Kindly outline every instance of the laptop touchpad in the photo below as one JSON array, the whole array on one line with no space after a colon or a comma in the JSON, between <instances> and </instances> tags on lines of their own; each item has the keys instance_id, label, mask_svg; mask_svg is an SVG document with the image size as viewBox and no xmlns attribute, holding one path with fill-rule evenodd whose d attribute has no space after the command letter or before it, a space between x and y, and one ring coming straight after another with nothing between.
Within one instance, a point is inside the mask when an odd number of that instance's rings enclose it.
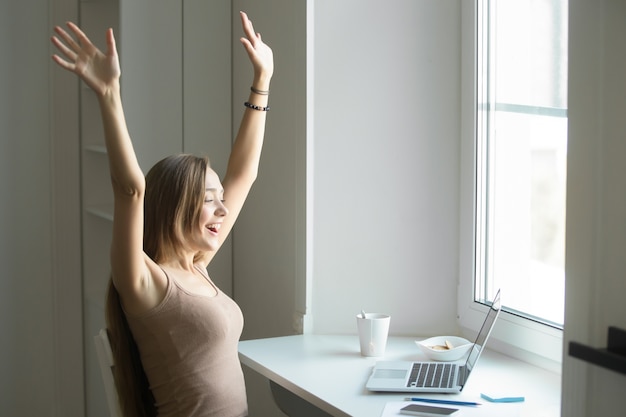
<instances>
[{"instance_id":1,"label":"laptop touchpad","mask_svg":"<svg viewBox=\"0 0 626 417\"><path fill-rule=\"evenodd\" d=\"M407 372L406 370L394 369L377 369L374 374L373 376L374 378L389 379L404 379L406 376Z\"/></svg>"}]
</instances>

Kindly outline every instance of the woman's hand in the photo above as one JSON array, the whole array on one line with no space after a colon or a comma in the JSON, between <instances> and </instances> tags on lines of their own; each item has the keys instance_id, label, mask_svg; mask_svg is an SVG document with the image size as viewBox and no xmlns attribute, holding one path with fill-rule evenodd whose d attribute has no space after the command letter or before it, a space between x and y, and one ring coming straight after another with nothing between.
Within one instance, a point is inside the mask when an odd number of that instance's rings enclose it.
<instances>
[{"instance_id":1,"label":"woman's hand","mask_svg":"<svg viewBox=\"0 0 626 417\"><path fill-rule=\"evenodd\" d=\"M108 29L106 36L106 54L102 53L74 23L68 22L67 26L74 36L76 40L62 28L58 26L54 29L57 35L52 37L51 41L64 57L54 54L52 58L61 67L76 74L99 95L103 96L113 89L119 89L120 65L112 29Z\"/></svg>"},{"instance_id":2,"label":"woman's hand","mask_svg":"<svg viewBox=\"0 0 626 417\"><path fill-rule=\"evenodd\" d=\"M260 33L255 33L253 26L246 13L240 12L243 30L246 37L239 38L248 54L254 69L255 81L260 84L254 87L261 89L267 89L274 70L273 53L271 48L262 41Z\"/></svg>"}]
</instances>

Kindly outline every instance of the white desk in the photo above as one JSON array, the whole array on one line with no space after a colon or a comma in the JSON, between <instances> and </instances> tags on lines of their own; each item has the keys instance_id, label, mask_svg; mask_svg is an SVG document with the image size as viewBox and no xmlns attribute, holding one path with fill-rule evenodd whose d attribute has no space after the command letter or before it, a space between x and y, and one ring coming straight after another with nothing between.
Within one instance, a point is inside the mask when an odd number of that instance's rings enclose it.
<instances>
[{"instance_id":1,"label":"white desk","mask_svg":"<svg viewBox=\"0 0 626 417\"><path fill-rule=\"evenodd\" d=\"M242 363L310 403L334 416L380 417L387 403L402 401L407 394L372 393L365 390L365 384L377 359L360 356L358 336L316 335L311 334L245 341L239 342L239 355ZM474 370L464 391L460 394L418 395L426 397L482 402L480 407L461 407L463 416L501 416L556 417L560 415L560 375L536 367L486 349ZM390 337L384 360L412 360L425 359L414 343L414 338ZM493 404L481 399L480 393L504 389L513 394L525 396L526 402L513 404Z\"/></svg>"}]
</instances>

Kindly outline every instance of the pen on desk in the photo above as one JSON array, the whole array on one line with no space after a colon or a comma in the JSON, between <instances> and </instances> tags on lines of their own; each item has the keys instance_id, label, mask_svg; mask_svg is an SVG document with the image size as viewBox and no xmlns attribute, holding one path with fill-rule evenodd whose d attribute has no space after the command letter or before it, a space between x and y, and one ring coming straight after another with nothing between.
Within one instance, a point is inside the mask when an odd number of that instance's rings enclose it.
<instances>
[{"instance_id":1,"label":"pen on desk","mask_svg":"<svg viewBox=\"0 0 626 417\"><path fill-rule=\"evenodd\" d=\"M404 399L407 401L414 401L430 403L439 404L457 405L462 406L478 406L482 403L461 401L449 400L436 399L424 398L409 397Z\"/></svg>"}]
</instances>

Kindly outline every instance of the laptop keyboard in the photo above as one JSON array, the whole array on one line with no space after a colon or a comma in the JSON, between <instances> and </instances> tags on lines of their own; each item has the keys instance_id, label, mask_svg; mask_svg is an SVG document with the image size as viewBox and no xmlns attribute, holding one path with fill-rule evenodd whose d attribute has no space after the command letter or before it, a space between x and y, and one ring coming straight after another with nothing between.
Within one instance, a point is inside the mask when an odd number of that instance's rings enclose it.
<instances>
[{"instance_id":1,"label":"laptop keyboard","mask_svg":"<svg viewBox=\"0 0 626 417\"><path fill-rule=\"evenodd\" d=\"M453 384L452 377L453 379L454 370L453 365L448 363L414 363L411 372L407 385L407 387L425 387L429 388L434 387L450 388Z\"/></svg>"}]
</instances>

